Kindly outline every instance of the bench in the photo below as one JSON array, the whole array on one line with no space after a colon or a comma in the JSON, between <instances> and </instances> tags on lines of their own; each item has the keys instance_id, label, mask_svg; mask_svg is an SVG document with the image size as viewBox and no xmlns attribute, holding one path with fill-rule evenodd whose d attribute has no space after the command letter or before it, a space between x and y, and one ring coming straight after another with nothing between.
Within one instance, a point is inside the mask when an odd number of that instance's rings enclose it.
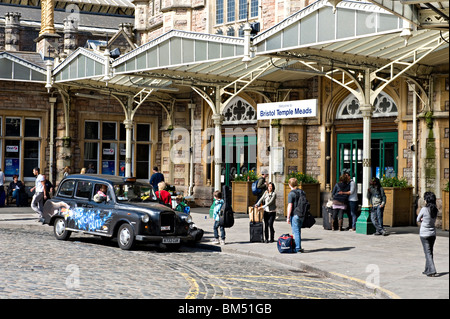
<instances>
[{"instance_id":1,"label":"bench","mask_svg":"<svg viewBox=\"0 0 450 319\"><path fill-rule=\"evenodd\" d=\"M29 190L34 187L30 186L25 186L25 192L26 198L25 195L22 199L22 205L20 206L29 206L31 205L31 201L34 194L34 193ZM12 190L9 189L9 185L6 191L6 206L12 205L13 203L16 204L16 200L12 197Z\"/></svg>"}]
</instances>

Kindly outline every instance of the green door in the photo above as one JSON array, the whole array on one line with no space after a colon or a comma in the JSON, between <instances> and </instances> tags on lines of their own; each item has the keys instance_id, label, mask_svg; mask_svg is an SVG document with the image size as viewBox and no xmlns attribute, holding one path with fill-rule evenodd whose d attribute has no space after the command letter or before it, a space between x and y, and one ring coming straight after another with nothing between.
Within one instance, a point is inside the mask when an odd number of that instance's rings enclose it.
<instances>
[{"instance_id":1,"label":"green door","mask_svg":"<svg viewBox=\"0 0 450 319\"><path fill-rule=\"evenodd\" d=\"M222 174L224 177L223 184L230 186L236 175L247 173L248 171L252 170L256 171L256 154L257 146L256 148L257 141L256 136L249 136L245 135L239 136L222 137Z\"/></svg>"},{"instance_id":2,"label":"green door","mask_svg":"<svg viewBox=\"0 0 450 319\"><path fill-rule=\"evenodd\" d=\"M372 177L382 178L383 175L390 176L397 176L398 168L397 154L398 144L398 137L396 132L371 133L371 149ZM358 194L362 193L362 172L363 150L363 133L352 134L337 134L337 165L336 180L338 180L340 174L344 169L348 169L352 174L354 180L358 187ZM359 198L361 202L361 196Z\"/></svg>"}]
</instances>

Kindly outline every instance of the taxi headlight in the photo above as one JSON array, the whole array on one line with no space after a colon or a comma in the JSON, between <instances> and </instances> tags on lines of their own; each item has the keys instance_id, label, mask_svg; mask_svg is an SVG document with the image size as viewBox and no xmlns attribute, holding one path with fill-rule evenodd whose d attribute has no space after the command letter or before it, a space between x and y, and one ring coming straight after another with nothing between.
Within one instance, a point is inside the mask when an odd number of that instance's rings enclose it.
<instances>
[{"instance_id":1,"label":"taxi headlight","mask_svg":"<svg viewBox=\"0 0 450 319\"><path fill-rule=\"evenodd\" d=\"M193 222L192 216L190 215L182 214L180 217L181 220L189 224Z\"/></svg>"},{"instance_id":2,"label":"taxi headlight","mask_svg":"<svg viewBox=\"0 0 450 319\"><path fill-rule=\"evenodd\" d=\"M150 218L148 214L143 214L141 218L142 222L147 223L149 222Z\"/></svg>"}]
</instances>

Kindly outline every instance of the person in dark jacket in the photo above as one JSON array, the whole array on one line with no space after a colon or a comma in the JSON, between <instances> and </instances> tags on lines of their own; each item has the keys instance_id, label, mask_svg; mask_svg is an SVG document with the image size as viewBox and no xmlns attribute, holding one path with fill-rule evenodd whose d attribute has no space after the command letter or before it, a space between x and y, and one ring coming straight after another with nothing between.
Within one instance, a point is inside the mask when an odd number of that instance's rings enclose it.
<instances>
[{"instance_id":1,"label":"person in dark jacket","mask_svg":"<svg viewBox=\"0 0 450 319\"><path fill-rule=\"evenodd\" d=\"M334 224L337 217L338 223L338 230L342 232L343 219L343 215L346 210L348 206L348 197L349 197L348 193L350 190L350 185L348 182L347 176L344 174L342 174L339 179L339 182L335 184L332 193L333 202L332 209L333 209L332 214L332 220L330 221L332 226L332 230L336 230Z\"/></svg>"},{"instance_id":2,"label":"person in dark jacket","mask_svg":"<svg viewBox=\"0 0 450 319\"><path fill-rule=\"evenodd\" d=\"M158 167L154 166L156 167L153 167L153 173L149 181L149 182L153 187L153 188L156 193L159 189L158 188L158 184L165 181L164 176L163 174L158 171Z\"/></svg>"},{"instance_id":3,"label":"person in dark jacket","mask_svg":"<svg viewBox=\"0 0 450 319\"><path fill-rule=\"evenodd\" d=\"M383 215L386 202L386 196L380 182L379 178L373 178L368 189L367 194L369 201L372 205L371 212L371 220L376 229L375 235L383 235L385 236L389 234L386 231L383 226Z\"/></svg>"},{"instance_id":4,"label":"person in dark jacket","mask_svg":"<svg viewBox=\"0 0 450 319\"><path fill-rule=\"evenodd\" d=\"M267 189L268 184L266 180L268 176L268 175L267 171L262 171L261 175L258 179L257 182L257 187L260 191L260 192L257 196L257 202L258 202L266 191Z\"/></svg>"},{"instance_id":5,"label":"person in dark jacket","mask_svg":"<svg viewBox=\"0 0 450 319\"><path fill-rule=\"evenodd\" d=\"M11 195L16 201L16 206L18 207L22 206L22 202L24 201L26 195L25 190L25 185L19 180L18 179L18 175L13 175L13 180L10 184L8 189L9 195Z\"/></svg>"}]
</instances>

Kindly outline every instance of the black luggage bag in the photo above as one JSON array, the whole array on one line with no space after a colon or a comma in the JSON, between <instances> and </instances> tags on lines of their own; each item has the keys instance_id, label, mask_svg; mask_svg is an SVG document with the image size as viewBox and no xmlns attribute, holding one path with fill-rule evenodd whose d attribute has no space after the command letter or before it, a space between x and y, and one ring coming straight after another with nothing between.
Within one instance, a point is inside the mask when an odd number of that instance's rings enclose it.
<instances>
[{"instance_id":1,"label":"black luggage bag","mask_svg":"<svg viewBox=\"0 0 450 319\"><path fill-rule=\"evenodd\" d=\"M250 222L250 242L263 242L263 222Z\"/></svg>"},{"instance_id":2,"label":"black luggage bag","mask_svg":"<svg viewBox=\"0 0 450 319\"><path fill-rule=\"evenodd\" d=\"M255 214L257 214L259 210L255 209L251 212L253 215L251 219L253 220L249 223L250 227L250 242L262 242L264 241L263 234L263 222L255 222L256 218Z\"/></svg>"}]
</instances>

